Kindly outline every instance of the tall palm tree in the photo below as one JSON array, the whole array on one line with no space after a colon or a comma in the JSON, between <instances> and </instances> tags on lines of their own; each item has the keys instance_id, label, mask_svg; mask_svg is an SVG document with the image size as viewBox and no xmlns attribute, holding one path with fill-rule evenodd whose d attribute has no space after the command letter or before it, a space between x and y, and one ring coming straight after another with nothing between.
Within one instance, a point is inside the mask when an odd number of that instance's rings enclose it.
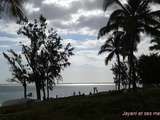
<instances>
[{"instance_id":1,"label":"tall palm tree","mask_svg":"<svg viewBox=\"0 0 160 120\"><path fill-rule=\"evenodd\" d=\"M124 32L124 36L123 38L125 51L126 51L128 55L128 62L130 66L130 78L134 89L135 87L136 89L136 80L134 62L134 53L137 49L137 45L140 41L140 33L145 32L155 36L157 36L160 32L158 29L158 28L160 25L159 19L160 17L160 10L154 11L151 10L150 5L151 2L158 2L155 0L123 0L126 2L122 2L122 0L111 0L109 3L108 0L105 0L104 3L104 10L108 10L107 9L110 5L115 3L115 4L119 5L119 9L118 7L111 15L107 24L107 25L100 29L99 34L98 36L102 36L112 31L114 31L118 29L116 28L123 30Z\"/></svg>"},{"instance_id":2,"label":"tall palm tree","mask_svg":"<svg viewBox=\"0 0 160 120\"><path fill-rule=\"evenodd\" d=\"M17 20L19 22L27 20L26 16L25 16L24 12L23 3L27 0L0 0L0 9L1 7L0 11L1 13L5 12L4 13L12 17L15 17Z\"/></svg>"},{"instance_id":3,"label":"tall palm tree","mask_svg":"<svg viewBox=\"0 0 160 120\"><path fill-rule=\"evenodd\" d=\"M120 54L122 54L122 51L121 40L124 33L125 32L117 31L115 32L114 32L112 36L108 38L104 44L105 45L102 45L100 49L99 54L101 54L105 52L108 52L109 53L105 60L105 64L108 65L108 62L115 56L116 56L117 62L117 63L120 69L121 62L120 61ZM118 75L119 80L118 80L117 84L118 82L118 90L120 90L120 75Z\"/></svg>"}]
</instances>

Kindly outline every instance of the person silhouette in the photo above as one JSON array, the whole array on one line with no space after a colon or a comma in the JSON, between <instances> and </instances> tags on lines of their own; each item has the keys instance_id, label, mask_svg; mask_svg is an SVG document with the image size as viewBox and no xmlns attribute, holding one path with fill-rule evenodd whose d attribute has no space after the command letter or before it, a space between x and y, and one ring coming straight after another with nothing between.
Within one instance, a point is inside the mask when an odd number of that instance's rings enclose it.
<instances>
[{"instance_id":1,"label":"person silhouette","mask_svg":"<svg viewBox=\"0 0 160 120\"><path fill-rule=\"evenodd\" d=\"M97 87L93 87L93 92L94 94L98 93L98 91Z\"/></svg>"},{"instance_id":2,"label":"person silhouette","mask_svg":"<svg viewBox=\"0 0 160 120\"><path fill-rule=\"evenodd\" d=\"M31 92L27 94L28 97L32 97L32 95L33 97L32 92Z\"/></svg>"},{"instance_id":3,"label":"person silhouette","mask_svg":"<svg viewBox=\"0 0 160 120\"><path fill-rule=\"evenodd\" d=\"M76 92L74 90L73 95L74 96L76 96Z\"/></svg>"},{"instance_id":4,"label":"person silhouette","mask_svg":"<svg viewBox=\"0 0 160 120\"><path fill-rule=\"evenodd\" d=\"M81 92L79 90L78 94L79 92L79 96L81 96Z\"/></svg>"}]
</instances>

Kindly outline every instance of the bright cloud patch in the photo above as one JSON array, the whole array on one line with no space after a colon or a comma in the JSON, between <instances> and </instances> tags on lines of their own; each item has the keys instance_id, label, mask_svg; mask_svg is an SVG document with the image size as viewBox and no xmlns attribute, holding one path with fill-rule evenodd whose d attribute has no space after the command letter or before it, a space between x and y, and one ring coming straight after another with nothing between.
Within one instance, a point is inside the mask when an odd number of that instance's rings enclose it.
<instances>
[{"instance_id":1,"label":"bright cloud patch","mask_svg":"<svg viewBox=\"0 0 160 120\"><path fill-rule=\"evenodd\" d=\"M69 30L65 29L57 29L59 33L66 35L77 34L84 35L97 36L97 31L89 28L87 27L83 27L85 28L75 29L77 28Z\"/></svg>"},{"instance_id":2,"label":"bright cloud patch","mask_svg":"<svg viewBox=\"0 0 160 120\"><path fill-rule=\"evenodd\" d=\"M81 21L78 21L80 17L83 17L81 16L85 17L96 16L94 17L98 16L102 16L103 14L102 10L96 10L88 11L81 9L79 9L77 13L71 15L72 20L71 21L72 23L76 23Z\"/></svg>"},{"instance_id":3,"label":"bright cloud patch","mask_svg":"<svg viewBox=\"0 0 160 120\"><path fill-rule=\"evenodd\" d=\"M39 7L35 7L33 3L27 3L25 6L25 8L28 13L28 14L32 14L32 13L40 11L40 8Z\"/></svg>"},{"instance_id":4,"label":"bright cloud patch","mask_svg":"<svg viewBox=\"0 0 160 120\"><path fill-rule=\"evenodd\" d=\"M58 5L62 7L66 7L69 8L71 6L72 2L78 1L80 0L45 0L41 3L46 4L51 4Z\"/></svg>"}]
</instances>

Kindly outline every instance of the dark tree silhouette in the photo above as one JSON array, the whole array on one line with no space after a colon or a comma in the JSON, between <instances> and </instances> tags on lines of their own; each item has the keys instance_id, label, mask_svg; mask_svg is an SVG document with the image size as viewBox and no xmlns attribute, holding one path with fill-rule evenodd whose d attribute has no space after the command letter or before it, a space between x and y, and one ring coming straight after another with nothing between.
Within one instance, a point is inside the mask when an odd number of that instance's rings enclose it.
<instances>
[{"instance_id":1,"label":"dark tree silhouette","mask_svg":"<svg viewBox=\"0 0 160 120\"><path fill-rule=\"evenodd\" d=\"M57 81L62 79L61 72L64 68L70 65L70 62L68 60L69 57L73 55L73 48L72 48L70 43L68 43L65 47L62 43L62 38L52 29L51 29L48 34L47 39L44 44L44 48L41 51L41 55L38 57L41 57L37 60L39 60L39 69L41 73L43 80L46 80L44 82L46 81L47 95L47 100L49 97L49 90L51 90L53 89L53 85L55 85ZM45 99L45 96L44 97Z\"/></svg>"},{"instance_id":2,"label":"dark tree silhouette","mask_svg":"<svg viewBox=\"0 0 160 120\"><path fill-rule=\"evenodd\" d=\"M21 34L27 37L30 41L30 45L24 45L23 43L22 48L22 53L24 54L29 66L30 66L30 67L32 71L32 78L31 76L32 80L31 81L35 82L36 87L37 99L41 100L41 92L40 92L42 84L41 86L41 80L39 75L38 64L38 52L40 49L40 48L44 42L44 41L46 37L45 33L46 25L46 21L45 21L41 19L40 20L40 21L35 20L34 23L31 23L29 22L21 28L20 29L18 32L18 34Z\"/></svg>"},{"instance_id":3,"label":"dark tree silhouette","mask_svg":"<svg viewBox=\"0 0 160 120\"><path fill-rule=\"evenodd\" d=\"M126 64L124 62L120 62L120 65L119 65L116 63L113 65L111 70L113 71L114 77L114 81L116 85L116 89L118 84L118 90L121 84L123 87L124 88L126 89L129 82L128 72L128 68Z\"/></svg>"},{"instance_id":4,"label":"dark tree silhouette","mask_svg":"<svg viewBox=\"0 0 160 120\"><path fill-rule=\"evenodd\" d=\"M27 37L30 41L30 45L26 45L22 44L22 50L29 65L32 71L32 81L35 82L37 95L37 99L41 100L41 93L40 91L42 88L44 96L44 100L46 97L45 90L45 86L47 86L47 98L49 98L49 90L53 88L53 84L55 84L55 80L59 80L61 77L61 71L70 64L68 60L71 55L73 55L73 49L69 42L66 46L62 44L62 39L58 35L52 28L48 32L47 29L47 25L46 20L47 19L42 16L40 16L39 20L35 20L33 24L29 22L25 25L19 30L18 34L21 34Z\"/></svg>"},{"instance_id":5,"label":"dark tree silhouette","mask_svg":"<svg viewBox=\"0 0 160 120\"><path fill-rule=\"evenodd\" d=\"M11 67L11 70L13 78L8 81L15 82L17 82L21 84L22 84L22 85L24 89L24 97L26 100L27 96L27 83L29 79L29 75L27 71L27 67L26 65L22 63L22 58L20 54L18 54L12 50L11 51L10 49L8 54L4 53L3 54L5 58L6 58L9 63Z\"/></svg>"},{"instance_id":6,"label":"dark tree silhouette","mask_svg":"<svg viewBox=\"0 0 160 120\"><path fill-rule=\"evenodd\" d=\"M108 63L115 55L117 59L117 63L120 69L121 62L120 61L120 54L122 54L122 49L123 51L122 47L122 43L121 39L122 39L124 33L120 31L115 31L112 36L108 38L104 44L105 45L102 45L100 49L99 54L101 54L105 52L108 52L109 53L105 60L106 65L108 65ZM118 79L116 83L118 83L118 90L120 90L120 75L118 75L119 81Z\"/></svg>"},{"instance_id":7,"label":"dark tree silhouette","mask_svg":"<svg viewBox=\"0 0 160 120\"><path fill-rule=\"evenodd\" d=\"M111 14L108 22L107 25L100 29L98 37L99 36L103 36L108 33L112 31L116 31L118 29L117 28L122 30L124 33L124 38L123 36L125 50L127 54L128 58L129 68L130 72L129 73L130 78L132 85L135 90L136 86L136 79L135 68L134 57L134 53L137 49L137 45L140 41L140 33L146 32L147 33L156 36L159 34L160 34L158 27L160 24L159 20L160 16L160 11L152 11L150 7L150 3L154 0L129 0L125 2L125 3L120 0L110 0L112 1L105 0L104 3L104 10L108 10L107 9L110 5L115 4L119 5L115 11ZM154 2L158 2L156 1L154 1Z\"/></svg>"},{"instance_id":8,"label":"dark tree silhouette","mask_svg":"<svg viewBox=\"0 0 160 120\"><path fill-rule=\"evenodd\" d=\"M147 86L157 85L157 87L160 83L159 75L160 67L160 56L159 56L156 54L152 54L150 55L143 55L139 58L137 66L136 66L138 74L140 78L140 83L142 83L144 87L146 86L149 87Z\"/></svg>"},{"instance_id":9,"label":"dark tree silhouette","mask_svg":"<svg viewBox=\"0 0 160 120\"><path fill-rule=\"evenodd\" d=\"M72 51L75 49L73 48L72 48L70 43L69 42L66 46L62 44L62 38L59 36L57 34L52 28L49 32L48 40L45 45L46 51L48 54L47 61L46 66L48 66L46 70L47 71L46 75L47 81L47 96L49 99L49 89L52 89L52 84L54 83L55 85L55 80L58 79L56 80L62 79L61 74L61 72L63 69L71 64L69 61L69 57L73 55L74 55Z\"/></svg>"}]
</instances>

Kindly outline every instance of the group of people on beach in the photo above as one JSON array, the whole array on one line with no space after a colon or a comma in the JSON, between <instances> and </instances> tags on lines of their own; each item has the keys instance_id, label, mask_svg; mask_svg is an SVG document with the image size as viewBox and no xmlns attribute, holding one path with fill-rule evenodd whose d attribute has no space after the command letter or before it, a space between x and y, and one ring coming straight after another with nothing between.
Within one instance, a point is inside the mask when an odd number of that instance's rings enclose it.
<instances>
[{"instance_id":1,"label":"group of people on beach","mask_svg":"<svg viewBox=\"0 0 160 120\"><path fill-rule=\"evenodd\" d=\"M97 87L93 87L93 93L91 92L90 91L89 95L96 94L98 93L98 88ZM85 96L85 93L81 93L79 90L78 95L79 96ZM74 90L73 95L74 96L76 96L76 92Z\"/></svg>"}]
</instances>

